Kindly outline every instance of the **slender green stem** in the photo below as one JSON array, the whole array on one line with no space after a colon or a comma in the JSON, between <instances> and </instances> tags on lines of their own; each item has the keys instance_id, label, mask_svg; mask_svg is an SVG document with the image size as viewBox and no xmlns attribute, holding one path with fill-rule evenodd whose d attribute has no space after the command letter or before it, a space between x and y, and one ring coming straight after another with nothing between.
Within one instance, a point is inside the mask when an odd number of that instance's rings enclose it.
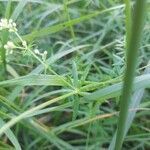
<instances>
[{"instance_id":1,"label":"slender green stem","mask_svg":"<svg viewBox=\"0 0 150 150\"><path fill-rule=\"evenodd\" d=\"M64 0L64 9L67 16L67 20L70 21L71 21L71 20L68 8L67 3L68 0ZM75 43L75 34L73 28L73 26L71 24L70 27L71 35Z\"/></svg>"},{"instance_id":2,"label":"slender green stem","mask_svg":"<svg viewBox=\"0 0 150 150\"><path fill-rule=\"evenodd\" d=\"M47 69L48 70L55 75L59 76L57 77L59 78L70 87L73 89L75 88L69 83L65 80L64 79L63 77L59 75L49 67L46 63L46 61L42 61L39 57L35 55L33 51L29 48L27 46L27 49L33 57L37 59L44 67L45 69L45 73ZM21 37L18 33L19 32L15 32L16 35L23 44L23 39ZM20 49L22 49L21 47ZM23 49L24 49L24 48L23 47Z\"/></svg>"},{"instance_id":3,"label":"slender green stem","mask_svg":"<svg viewBox=\"0 0 150 150\"><path fill-rule=\"evenodd\" d=\"M117 135L115 146L115 150L121 150L122 145L124 137L126 121L127 121L127 116L130 102L132 93L133 83L136 67L137 60L138 56L138 50L140 43L140 39L142 34L143 22L144 15L146 3L146 0L136 0L133 15L133 21L131 29L130 37L130 41L127 42L130 42L126 45L128 45L127 54L127 66L125 74L124 84L123 87L123 91L121 99L121 104L119 118L118 126Z\"/></svg>"},{"instance_id":4,"label":"slender green stem","mask_svg":"<svg viewBox=\"0 0 150 150\"><path fill-rule=\"evenodd\" d=\"M130 0L124 0L126 6L125 9L125 15L126 17L125 21L126 29L126 40L125 49L128 49L129 44L128 46L130 39L130 32L131 34L130 30L131 32L132 18L131 8L131 4Z\"/></svg>"}]
</instances>

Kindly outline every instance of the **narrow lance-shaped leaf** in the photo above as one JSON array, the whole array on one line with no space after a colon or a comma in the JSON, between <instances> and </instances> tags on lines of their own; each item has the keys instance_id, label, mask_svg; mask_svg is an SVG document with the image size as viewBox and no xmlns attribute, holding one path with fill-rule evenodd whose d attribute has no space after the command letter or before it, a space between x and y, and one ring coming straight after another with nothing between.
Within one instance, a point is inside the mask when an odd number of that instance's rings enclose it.
<instances>
[{"instance_id":1,"label":"narrow lance-shaped leaf","mask_svg":"<svg viewBox=\"0 0 150 150\"><path fill-rule=\"evenodd\" d=\"M14 85L30 86L36 85L41 86L39 85L56 86L66 86L65 82L59 78L58 77L57 75L28 75L26 76L20 77L13 79L0 82L0 86L4 86L6 87Z\"/></svg>"}]
</instances>

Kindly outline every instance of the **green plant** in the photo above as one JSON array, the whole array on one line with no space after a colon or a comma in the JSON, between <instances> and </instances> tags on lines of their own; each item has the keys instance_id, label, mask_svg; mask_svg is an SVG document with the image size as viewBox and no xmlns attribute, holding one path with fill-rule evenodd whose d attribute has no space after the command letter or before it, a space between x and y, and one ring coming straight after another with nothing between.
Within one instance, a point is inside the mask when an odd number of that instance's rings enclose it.
<instances>
[{"instance_id":1,"label":"green plant","mask_svg":"<svg viewBox=\"0 0 150 150\"><path fill-rule=\"evenodd\" d=\"M116 138L116 130L119 103L123 88L123 78L125 69L125 65L128 60L126 49L130 46L131 36L132 13L131 9L134 2L127 0L123 2L118 0L62 0L22 0L18 1L10 0L0 0L0 55L5 54L4 60L0 65L5 66L0 68L0 145L0 149L19 150L23 149L28 150L34 149L45 150L49 149L72 150L76 149L83 150L92 150L107 149L114 150ZM149 133L148 120L149 110L149 100L150 96L148 88L150 88L149 59L149 42L150 38L149 29L149 25L150 15L147 14L143 34L143 41L139 49L140 53L140 58L137 65L137 70L135 79L133 83L133 94L129 109L127 121L129 124L125 125L124 136L129 131L127 135L124 139L123 149L145 149L149 147Z\"/></svg>"}]
</instances>

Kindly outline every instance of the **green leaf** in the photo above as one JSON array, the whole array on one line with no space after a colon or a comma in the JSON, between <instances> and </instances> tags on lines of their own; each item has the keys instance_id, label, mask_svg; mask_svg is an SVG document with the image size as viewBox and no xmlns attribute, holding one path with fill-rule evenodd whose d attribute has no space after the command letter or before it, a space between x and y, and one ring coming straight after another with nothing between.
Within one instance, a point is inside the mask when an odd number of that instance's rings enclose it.
<instances>
[{"instance_id":1,"label":"green leaf","mask_svg":"<svg viewBox=\"0 0 150 150\"><path fill-rule=\"evenodd\" d=\"M11 142L14 146L16 150L21 150L21 147L16 137L13 132L9 129L8 128L5 132L6 135ZM0 117L0 127L2 127L5 123Z\"/></svg>"},{"instance_id":2,"label":"green leaf","mask_svg":"<svg viewBox=\"0 0 150 150\"><path fill-rule=\"evenodd\" d=\"M28 0L20 0L13 13L11 17L14 21L16 20L22 11L25 6L28 2Z\"/></svg>"},{"instance_id":3,"label":"green leaf","mask_svg":"<svg viewBox=\"0 0 150 150\"><path fill-rule=\"evenodd\" d=\"M112 98L121 94L121 90L122 90L123 83L121 83L123 82L119 83L106 87L96 91L85 96L84 99L88 100L86 101L91 101L91 100L95 101L101 99L99 100ZM150 86L150 74L146 74L148 75L142 75L138 77L137 76L134 82L134 86L133 89L134 91L142 88L149 88Z\"/></svg>"},{"instance_id":4,"label":"green leaf","mask_svg":"<svg viewBox=\"0 0 150 150\"><path fill-rule=\"evenodd\" d=\"M37 85L38 86L44 85L51 86L66 86L65 82L59 78L58 77L57 75L26 75L28 76L24 76L13 79L0 82L0 86L4 86L6 87L14 85L29 86Z\"/></svg>"},{"instance_id":5,"label":"green leaf","mask_svg":"<svg viewBox=\"0 0 150 150\"><path fill-rule=\"evenodd\" d=\"M122 8L125 6L123 5L119 5L114 7L113 7L100 11L96 11L90 14L83 16L79 18L73 19L69 21L62 23L52 26L48 27L35 31L34 31L31 33L27 35L25 35L22 37L24 40L28 40L31 41L36 38L42 37L50 34L55 33L62 30L66 28L77 24L84 21L89 20L89 19L101 14L112 11L118 9Z\"/></svg>"}]
</instances>

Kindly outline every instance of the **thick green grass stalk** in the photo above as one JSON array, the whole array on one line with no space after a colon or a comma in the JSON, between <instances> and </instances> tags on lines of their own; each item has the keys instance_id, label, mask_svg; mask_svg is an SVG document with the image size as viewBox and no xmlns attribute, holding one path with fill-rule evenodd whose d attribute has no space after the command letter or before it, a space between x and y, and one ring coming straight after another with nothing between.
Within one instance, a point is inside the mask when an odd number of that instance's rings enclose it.
<instances>
[{"instance_id":1,"label":"thick green grass stalk","mask_svg":"<svg viewBox=\"0 0 150 150\"><path fill-rule=\"evenodd\" d=\"M125 127L127 119L128 111L132 93L133 83L136 67L136 65L138 57L138 49L140 44L140 40L142 35L143 22L146 3L146 0L136 0L133 15L133 21L130 33L130 40L127 47L127 66L125 74L124 84L123 87L123 91L121 99L121 103L119 119L118 125L117 136L115 146L115 150L121 150L122 145L124 137L125 129Z\"/></svg>"}]
</instances>

